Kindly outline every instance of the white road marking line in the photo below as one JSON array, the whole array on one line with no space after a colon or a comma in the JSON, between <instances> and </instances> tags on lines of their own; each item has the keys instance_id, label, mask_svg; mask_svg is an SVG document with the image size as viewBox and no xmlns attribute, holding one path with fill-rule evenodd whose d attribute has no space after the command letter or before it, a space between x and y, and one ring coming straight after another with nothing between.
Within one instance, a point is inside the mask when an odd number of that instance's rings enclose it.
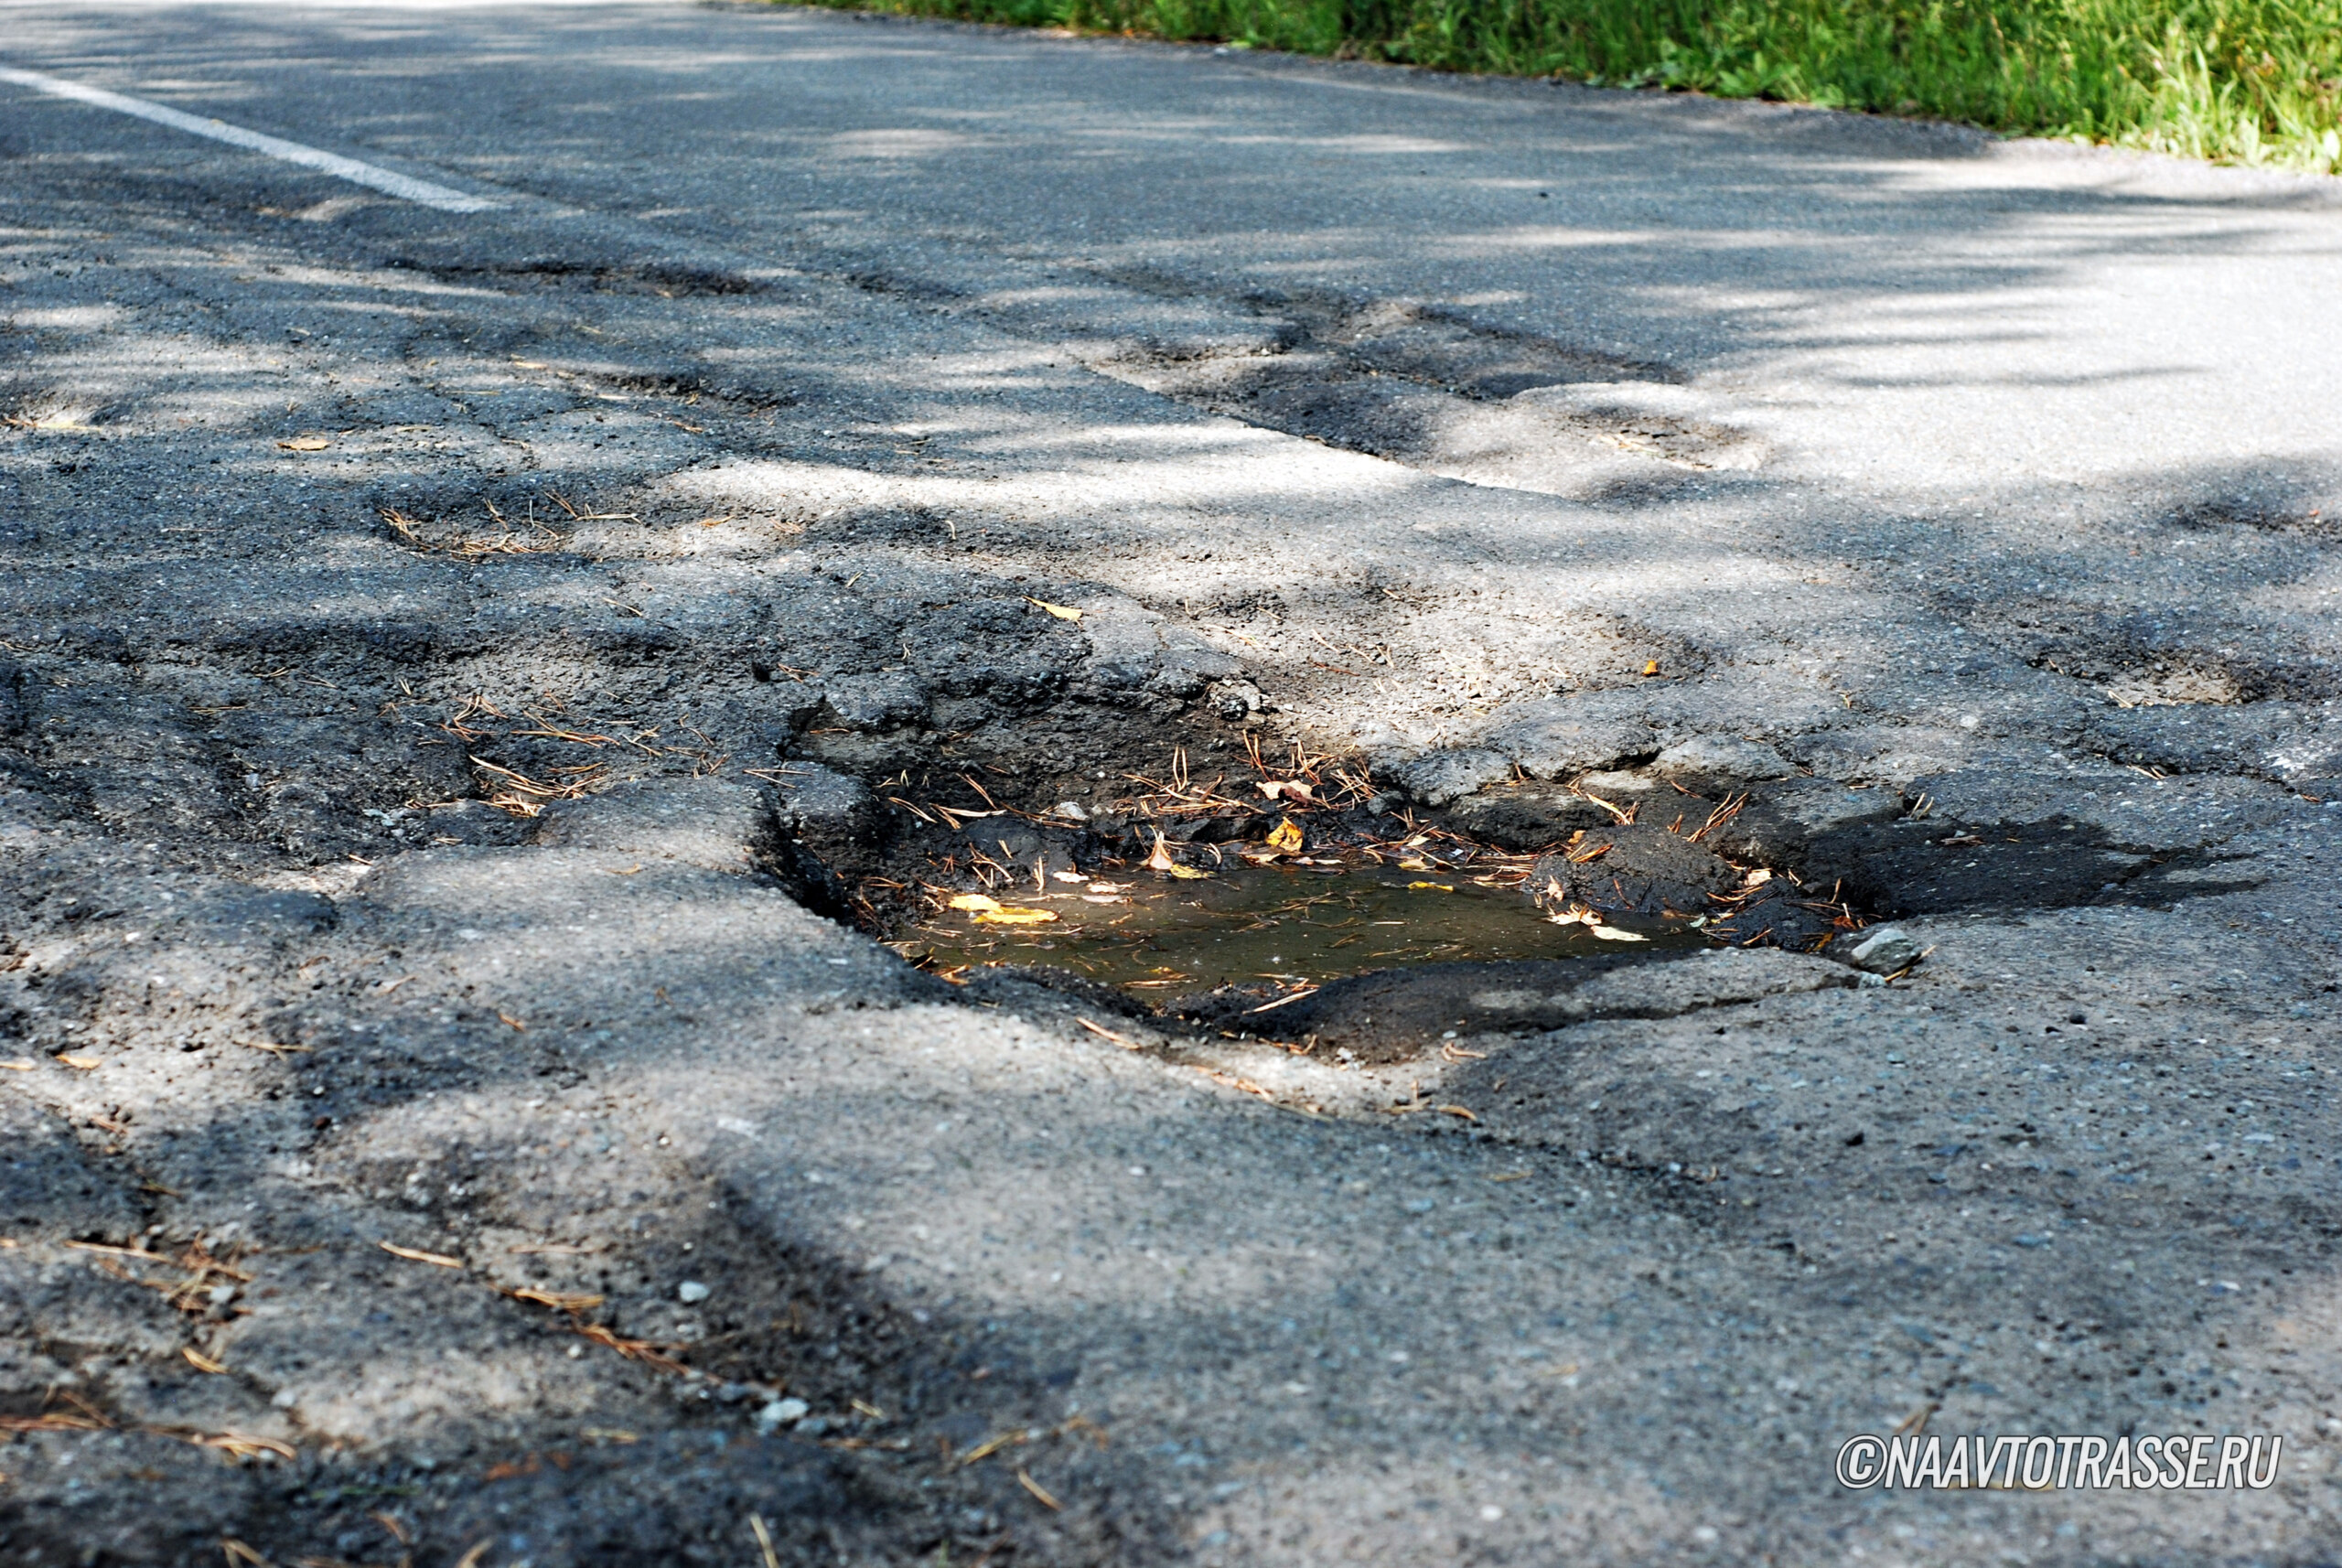
<instances>
[{"instance_id":1,"label":"white road marking line","mask_svg":"<svg viewBox=\"0 0 2342 1568\"><path fill-rule=\"evenodd\" d=\"M419 204L451 212L472 212L498 209L500 203L357 160L211 119L205 119L160 104L38 72L0 66L0 81L136 117L305 166Z\"/></svg>"}]
</instances>

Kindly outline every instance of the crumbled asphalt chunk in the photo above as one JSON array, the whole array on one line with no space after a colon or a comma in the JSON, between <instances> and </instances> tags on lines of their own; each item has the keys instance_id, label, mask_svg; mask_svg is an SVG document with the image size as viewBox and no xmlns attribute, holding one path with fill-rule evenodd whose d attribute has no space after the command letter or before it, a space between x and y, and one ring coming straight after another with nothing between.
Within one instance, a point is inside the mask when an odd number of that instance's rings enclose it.
<instances>
[{"instance_id":1,"label":"crumbled asphalt chunk","mask_svg":"<svg viewBox=\"0 0 2342 1568\"><path fill-rule=\"evenodd\" d=\"M1849 788L1828 779L1783 781L1747 790L1744 804L1712 837L1719 854L1765 865L1803 865L1815 845L1835 834L1886 825L1904 816L1907 808L1900 792L1889 789Z\"/></svg>"},{"instance_id":2,"label":"crumbled asphalt chunk","mask_svg":"<svg viewBox=\"0 0 2342 1568\"><path fill-rule=\"evenodd\" d=\"M1529 888L1539 900L1558 909L1577 907L1651 916L1693 917L1711 911L1711 897L1742 882L1742 875L1720 856L1687 837L1660 826L1637 822L1587 830L1578 847L1538 858L1531 872Z\"/></svg>"},{"instance_id":3,"label":"crumbled asphalt chunk","mask_svg":"<svg viewBox=\"0 0 2342 1568\"><path fill-rule=\"evenodd\" d=\"M1443 748L1399 763L1384 771L1387 779L1412 798L1432 808L1444 805L1512 774L1511 758L1493 749L1446 749Z\"/></svg>"},{"instance_id":4,"label":"crumbled asphalt chunk","mask_svg":"<svg viewBox=\"0 0 2342 1568\"><path fill-rule=\"evenodd\" d=\"M1441 820L1460 832L1511 851L1532 851L1549 847L1568 838L1572 832L1603 828L1616 822L1613 812L1583 795L1563 788L1528 786L1488 789L1453 801Z\"/></svg>"},{"instance_id":5,"label":"crumbled asphalt chunk","mask_svg":"<svg viewBox=\"0 0 2342 1568\"><path fill-rule=\"evenodd\" d=\"M1654 772L1694 787L1783 779L1794 771L1773 748L1763 743L1728 735L1704 735L1679 742L1660 752L1649 765Z\"/></svg>"}]
</instances>

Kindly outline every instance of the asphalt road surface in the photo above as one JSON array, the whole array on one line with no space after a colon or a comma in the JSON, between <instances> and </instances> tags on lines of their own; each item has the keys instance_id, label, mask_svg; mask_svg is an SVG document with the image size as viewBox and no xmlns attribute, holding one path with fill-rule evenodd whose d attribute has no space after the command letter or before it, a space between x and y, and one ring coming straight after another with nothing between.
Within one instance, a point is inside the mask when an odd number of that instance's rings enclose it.
<instances>
[{"instance_id":1,"label":"asphalt road surface","mask_svg":"<svg viewBox=\"0 0 2342 1568\"><path fill-rule=\"evenodd\" d=\"M2332 1563L2342 1552L2337 956L2342 203L2327 182L1796 110L760 6L0 5L0 1523L8 1563ZM1327 888L1381 860L1439 877L1551 875L1555 896L1703 909L1730 939L1535 965L1306 975L1163 1009L1028 964L940 976L904 961L936 899L979 886L1074 917L1178 891L1147 848L1217 872L1291 815ZM2266 1487L1845 1487L1841 1445L1892 1434L2282 1440ZM1832 925L1896 925L1925 955L1882 984ZM1262 806L1300 754L1316 794Z\"/></svg>"}]
</instances>

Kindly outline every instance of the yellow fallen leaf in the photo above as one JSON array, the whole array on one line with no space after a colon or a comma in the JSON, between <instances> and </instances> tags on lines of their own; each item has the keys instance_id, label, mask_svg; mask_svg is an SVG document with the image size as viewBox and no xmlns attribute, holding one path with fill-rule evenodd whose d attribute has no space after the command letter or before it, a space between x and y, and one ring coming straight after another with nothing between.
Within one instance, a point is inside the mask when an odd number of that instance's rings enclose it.
<instances>
[{"instance_id":1,"label":"yellow fallen leaf","mask_svg":"<svg viewBox=\"0 0 2342 1568\"><path fill-rule=\"evenodd\" d=\"M316 452L328 449L330 444L325 437L314 435L305 435L276 443L280 449L299 452Z\"/></svg>"},{"instance_id":2,"label":"yellow fallen leaf","mask_svg":"<svg viewBox=\"0 0 2342 1568\"><path fill-rule=\"evenodd\" d=\"M1297 852L1304 843L1304 833L1300 827L1289 819L1283 819L1276 829L1268 834L1265 842L1270 848L1287 854Z\"/></svg>"},{"instance_id":3,"label":"yellow fallen leaf","mask_svg":"<svg viewBox=\"0 0 2342 1568\"><path fill-rule=\"evenodd\" d=\"M1173 864L1168 869L1170 875L1176 879L1209 879L1209 874L1202 871Z\"/></svg>"},{"instance_id":4,"label":"yellow fallen leaf","mask_svg":"<svg viewBox=\"0 0 2342 1568\"><path fill-rule=\"evenodd\" d=\"M977 913L978 923L993 923L1007 925L1027 925L1055 922L1060 918L1056 911L1021 907L1003 906Z\"/></svg>"},{"instance_id":5,"label":"yellow fallen leaf","mask_svg":"<svg viewBox=\"0 0 2342 1568\"><path fill-rule=\"evenodd\" d=\"M102 1065L102 1059L91 1057L69 1054L60 1054L54 1058L58 1063L81 1070L94 1070Z\"/></svg>"},{"instance_id":6,"label":"yellow fallen leaf","mask_svg":"<svg viewBox=\"0 0 2342 1568\"><path fill-rule=\"evenodd\" d=\"M994 900L982 894L963 894L953 897L948 901L948 907L954 909L979 912L994 910L1002 907Z\"/></svg>"},{"instance_id":7,"label":"yellow fallen leaf","mask_svg":"<svg viewBox=\"0 0 2342 1568\"><path fill-rule=\"evenodd\" d=\"M1445 885L1423 880L1417 880L1408 884L1410 890L1435 890L1448 893L1452 893L1456 890L1452 885Z\"/></svg>"},{"instance_id":8,"label":"yellow fallen leaf","mask_svg":"<svg viewBox=\"0 0 2342 1568\"><path fill-rule=\"evenodd\" d=\"M1026 596L1028 601L1055 618L1078 623L1085 613L1079 609L1046 602Z\"/></svg>"},{"instance_id":9,"label":"yellow fallen leaf","mask_svg":"<svg viewBox=\"0 0 2342 1568\"><path fill-rule=\"evenodd\" d=\"M1648 676L1655 676L1660 674L1660 668L1659 663L1656 660L1647 660L1641 674Z\"/></svg>"},{"instance_id":10,"label":"yellow fallen leaf","mask_svg":"<svg viewBox=\"0 0 2342 1568\"><path fill-rule=\"evenodd\" d=\"M209 1374L224 1374L227 1369L224 1364L202 1354L190 1347L183 1347L181 1354L186 1360L199 1371Z\"/></svg>"}]
</instances>

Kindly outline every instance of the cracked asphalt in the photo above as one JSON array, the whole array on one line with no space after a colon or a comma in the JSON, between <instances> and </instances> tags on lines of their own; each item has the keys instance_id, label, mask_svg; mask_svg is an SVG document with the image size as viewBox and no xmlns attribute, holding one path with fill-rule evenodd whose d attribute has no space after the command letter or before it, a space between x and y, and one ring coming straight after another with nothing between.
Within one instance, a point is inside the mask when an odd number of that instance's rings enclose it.
<instances>
[{"instance_id":1,"label":"cracked asphalt","mask_svg":"<svg viewBox=\"0 0 2342 1568\"><path fill-rule=\"evenodd\" d=\"M2342 203L2331 184L1813 112L753 5L351 5L0 6L0 65L138 97L487 199L461 212L0 80L0 1557L11 1563L1197 1563L2323 1564L2342 1558L2336 1042L2342 721L2336 714ZM947 984L881 942L939 805L1092 823L1074 859L1129 875L1131 776L1248 779L1252 745L1357 769L1379 816L1534 852L1625 811L1746 800L1701 864L1779 877L1927 950L1893 981L1778 946L1374 977L1287 1014L1415 1030L1359 1058L1238 1036L1028 972ZM1850 1435L2281 1435L2280 1477L2263 1490L1847 1491L1832 1459Z\"/></svg>"}]
</instances>

